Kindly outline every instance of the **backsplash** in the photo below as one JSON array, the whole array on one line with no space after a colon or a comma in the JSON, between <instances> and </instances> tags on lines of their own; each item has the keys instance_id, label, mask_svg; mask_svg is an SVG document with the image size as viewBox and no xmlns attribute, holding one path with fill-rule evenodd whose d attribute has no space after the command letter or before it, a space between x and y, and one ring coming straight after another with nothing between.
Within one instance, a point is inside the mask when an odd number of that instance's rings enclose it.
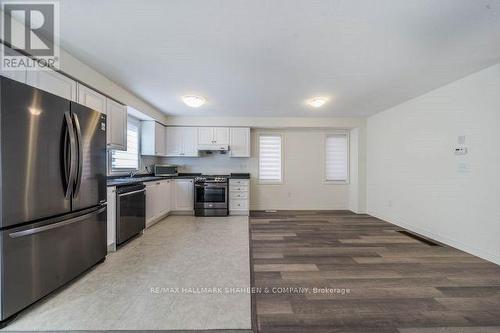
<instances>
[{"instance_id":1,"label":"backsplash","mask_svg":"<svg viewBox=\"0 0 500 333\"><path fill-rule=\"evenodd\" d=\"M142 162L141 164L142 166L141 172L150 173L154 172L154 164L157 164L162 163L158 157L152 156L141 156ZM148 168L146 171L146 167Z\"/></svg>"},{"instance_id":2,"label":"backsplash","mask_svg":"<svg viewBox=\"0 0 500 333\"><path fill-rule=\"evenodd\" d=\"M215 152L210 155L205 154L198 157L189 158L183 157L174 157L160 158L159 163L170 164L174 164L179 166L179 172L189 173L198 172L208 174L228 174L232 172L250 172L251 174L256 159L250 158L232 158L227 155L225 155Z\"/></svg>"}]
</instances>

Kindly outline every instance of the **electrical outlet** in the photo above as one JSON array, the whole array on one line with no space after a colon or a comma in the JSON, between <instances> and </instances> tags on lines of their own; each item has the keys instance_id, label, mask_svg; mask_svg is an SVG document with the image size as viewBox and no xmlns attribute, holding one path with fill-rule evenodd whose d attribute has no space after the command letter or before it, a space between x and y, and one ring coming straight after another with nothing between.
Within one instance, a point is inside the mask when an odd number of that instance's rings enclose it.
<instances>
[{"instance_id":1,"label":"electrical outlet","mask_svg":"<svg viewBox=\"0 0 500 333\"><path fill-rule=\"evenodd\" d=\"M470 164L468 163L462 162L458 164L458 172L461 173L470 173Z\"/></svg>"},{"instance_id":2,"label":"electrical outlet","mask_svg":"<svg viewBox=\"0 0 500 333\"><path fill-rule=\"evenodd\" d=\"M392 207L393 205L393 201L391 200L389 200L387 204L388 204L388 207Z\"/></svg>"}]
</instances>

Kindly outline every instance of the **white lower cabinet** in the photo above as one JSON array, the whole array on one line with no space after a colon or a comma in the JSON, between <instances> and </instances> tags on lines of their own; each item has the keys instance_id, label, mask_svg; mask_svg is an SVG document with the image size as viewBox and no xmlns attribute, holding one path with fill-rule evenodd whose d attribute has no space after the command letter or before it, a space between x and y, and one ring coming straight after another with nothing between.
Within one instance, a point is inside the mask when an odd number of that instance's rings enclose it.
<instances>
[{"instance_id":1,"label":"white lower cabinet","mask_svg":"<svg viewBox=\"0 0 500 333\"><path fill-rule=\"evenodd\" d=\"M158 181L154 181L145 183L146 187L146 227L149 227L158 221L163 217L169 214L171 210L172 204L172 180L162 180Z\"/></svg>"},{"instance_id":2,"label":"white lower cabinet","mask_svg":"<svg viewBox=\"0 0 500 333\"><path fill-rule=\"evenodd\" d=\"M192 214L194 211L194 183L193 179L170 179L147 182L145 183L146 189L146 227L150 227L164 217L171 213L188 214Z\"/></svg>"},{"instance_id":3,"label":"white lower cabinet","mask_svg":"<svg viewBox=\"0 0 500 333\"><path fill-rule=\"evenodd\" d=\"M172 193L171 189L171 185L172 181L170 180L165 180L160 182L158 194L159 194L158 198L159 212L158 211L159 216L163 216L168 214L171 210Z\"/></svg>"},{"instance_id":4,"label":"white lower cabinet","mask_svg":"<svg viewBox=\"0 0 500 333\"><path fill-rule=\"evenodd\" d=\"M229 179L229 211L230 215L249 215L249 204L250 192L249 194L250 183L248 179Z\"/></svg>"},{"instance_id":5,"label":"white lower cabinet","mask_svg":"<svg viewBox=\"0 0 500 333\"><path fill-rule=\"evenodd\" d=\"M180 212L194 212L194 179L175 179L173 182L174 186L173 193L173 210Z\"/></svg>"},{"instance_id":6,"label":"white lower cabinet","mask_svg":"<svg viewBox=\"0 0 500 333\"><path fill-rule=\"evenodd\" d=\"M107 187L107 242L108 252L116 251L116 187Z\"/></svg>"},{"instance_id":7,"label":"white lower cabinet","mask_svg":"<svg viewBox=\"0 0 500 333\"><path fill-rule=\"evenodd\" d=\"M146 190L146 227L150 226L155 218L155 212L156 208L155 206L157 194L157 189L158 187L157 182L147 182L146 184L145 182Z\"/></svg>"}]
</instances>

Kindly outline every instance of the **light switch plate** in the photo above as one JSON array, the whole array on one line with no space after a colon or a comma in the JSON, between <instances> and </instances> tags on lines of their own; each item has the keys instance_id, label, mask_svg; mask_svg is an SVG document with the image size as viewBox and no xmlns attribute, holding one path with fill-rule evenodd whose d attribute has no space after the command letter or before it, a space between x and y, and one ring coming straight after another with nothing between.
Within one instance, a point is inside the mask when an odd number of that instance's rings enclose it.
<instances>
[{"instance_id":1,"label":"light switch plate","mask_svg":"<svg viewBox=\"0 0 500 333\"><path fill-rule=\"evenodd\" d=\"M463 146L456 146L454 150L455 155L459 156L461 155L465 155L469 152L468 151L467 147Z\"/></svg>"}]
</instances>

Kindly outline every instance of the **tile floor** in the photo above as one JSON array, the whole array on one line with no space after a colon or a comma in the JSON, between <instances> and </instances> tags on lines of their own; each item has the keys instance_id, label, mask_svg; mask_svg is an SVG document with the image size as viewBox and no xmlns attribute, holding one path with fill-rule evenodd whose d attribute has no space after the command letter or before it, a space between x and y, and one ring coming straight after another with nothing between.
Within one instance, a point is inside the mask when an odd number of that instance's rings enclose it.
<instances>
[{"instance_id":1,"label":"tile floor","mask_svg":"<svg viewBox=\"0 0 500 333\"><path fill-rule=\"evenodd\" d=\"M248 217L198 218L186 216L170 216L145 231L143 235L133 240L114 253L108 255L106 261L61 290L21 313L5 330L174 330L251 329L251 295L245 291L236 290L213 293L194 293L202 289L185 289L183 293L182 288L246 288L250 287ZM168 288L180 288L178 293Z\"/></svg>"}]
</instances>

